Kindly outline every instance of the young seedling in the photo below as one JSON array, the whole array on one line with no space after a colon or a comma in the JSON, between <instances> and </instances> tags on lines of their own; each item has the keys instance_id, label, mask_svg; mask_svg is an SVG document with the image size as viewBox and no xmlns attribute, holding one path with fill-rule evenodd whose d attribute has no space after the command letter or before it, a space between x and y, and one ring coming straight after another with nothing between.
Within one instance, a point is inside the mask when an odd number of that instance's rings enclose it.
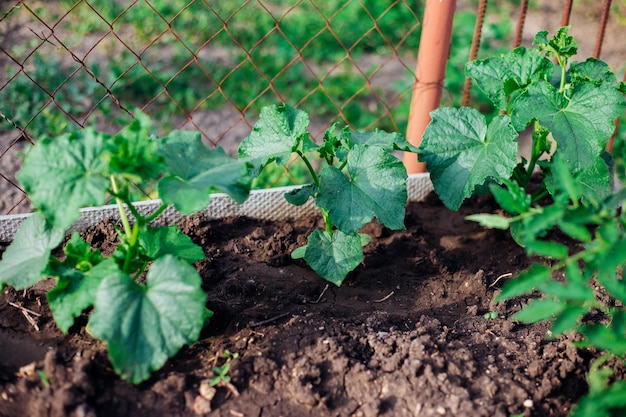
<instances>
[{"instance_id":1,"label":"young seedling","mask_svg":"<svg viewBox=\"0 0 626 417\"><path fill-rule=\"evenodd\" d=\"M232 353L228 350L225 350L224 353L225 363L221 366L214 366L212 369L215 375L210 381L210 386L215 386L223 382L230 383L231 379L228 374L230 370L231 361L239 357L239 353Z\"/></svg>"},{"instance_id":2,"label":"young seedling","mask_svg":"<svg viewBox=\"0 0 626 417\"><path fill-rule=\"evenodd\" d=\"M626 260L626 213L620 208L626 200L626 191L612 192L612 167L617 166L619 172L624 172L624 159L614 159L604 150L615 128L615 119L624 115L626 86L618 81L605 63L595 59L570 64L569 59L577 52L577 45L566 28L562 28L549 40L546 32L539 32L535 38L536 49L517 48L504 55L468 63L466 72L502 112L487 124L484 117L473 108L440 109L432 113L432 122L427 129L418 152L421 160L427 163L436 192L448 207L456 210L467 197L488 189L506 214L478 214L467 217L488 227L510 230L512 235L528 254L552 258L551 264L536 263L517 277L506 282L496 301L501 301L539 290L544 297L532 301L512 318L527 323L552 320L551 338L570 331L578 331L584 338L577 346L592 346L607 354L599 359L603 364L607 357L625 361L626 350L626 282L622 277ZM598 361L590 373L590 391L573 410L571 416L581 417L623 415L626 410L626 385L623 381L607 382L612 370L599 371ZM517 137L528 125L532 125L532 141L530 157L517 163ZM557 229L579 244L574 250L555 238L552 229ZM591 322L584 320L592 312L600 313L606 320ZM597 296L597 283L605 295Z\"/></svg>"},{"instance_id":3,"label":"young seedling","mask_svg":"<svg viewBox=\"0 0 626 417\"><path fill-rule=\"evenodd\" d=\"M283 104L263 108L258 121L250 134L239 146L239 157L254 167L253 176L257 174L272 161L288 169L289 160L294 154L306 165L311 177L311 183L284 195L288 202L295 205L302 205L310 198L314 199L324 221L325 229L313 231L308 237L307 244L291 253L294 258L303 258L313 270L328 281L340 286L349 272L353 270L363 261L363 247L371 240L368 235L359 233L360 229L375 217L384 225L395 230L404 229L405 208L407 199L406 183L407 173L401 162L391 153L395 150L416 151L400 134L378 131L371 133L356 133L346 129L338 130L337 123L325 131L322 145L318 145L311 140L308 131L309 119L306 113ZM317 154L317 159L311 159L312 154Z\"/></svg>"},{"instance_id":4,"label":"young seedling","mask_svg":"<svg viewBox=\"0 0 626 417\"><path fill-rule=\"evenodd\" d=\"M201 288L201 278L191 264L205 257L203 251L175 226L150 227L151 223L171 204L182 214L189 214L206 208L213 190L225 191L238 203L247 198L251 181L247 175L247 165L227 156L222 149L210 150L202 143L199 132L175 131L163 138L151 138L148 131L150 124L149 117L137 111L134 121L118 134L113 136L90 129L54 138L47 138L36 144L25 156L23 169L16 175L37 211L24 221L0 262L0 288L10 285L17 289L30 287L46 277L54 277L57 285L46 294L57 326L66 333L74 323L74 319L85 311L90 311L88 330L107 344L110 361L121 377L135 383L145 380L183 345L194 342L211 313L205 306L206 297ZM66 243L62 257L52 256L52 251L63 242L66 230L80 217L80 207L103 205L111 197L118 207L121 226L118 230L119 245L111 257L105 258L99 250L94 250L75 231ZM151 214L142 214L133 205L134 188L146 190L156 187L162 204Z\"/></svg>"}]
</instances>

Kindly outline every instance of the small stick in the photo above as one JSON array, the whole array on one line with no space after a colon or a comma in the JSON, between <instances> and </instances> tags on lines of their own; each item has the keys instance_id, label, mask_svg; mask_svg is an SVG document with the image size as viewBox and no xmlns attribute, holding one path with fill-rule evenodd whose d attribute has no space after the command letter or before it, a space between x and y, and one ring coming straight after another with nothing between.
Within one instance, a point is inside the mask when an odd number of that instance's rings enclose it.
<instances>
[{"instance_id":1,"label":"small stick","mask_svg":"<svg viewBox=\"0 0 626 417\"><path fill-rule=\"evenodd\" d=\"M40 317L41 315L41 314L29 309L22 306L18 304L12 302L8 302L8 304L23 311L25 311L37 317Z\"/></svg>"},{"instance_id":2,"label":"small stick","mask_svg":"<svg viewBox=\"0 0 626 417\"><path fill-rule=\"evenodd\" d=\"M381 303L387 300L393 295L394 295L394 291L392 290L389 294L381 299L377 300L374 300L371 302L376 303Z\"/></svg>"},{"instance_id":3,"label":"small stick","mask_svg":"<svg viewBox=\"0 0 626 417\"><path fill-rule=\"evenodd\" d=\"M267 324L285 317L289 316L291 313L284 313L279 315L262 321L249 324L247 327L250 328L256 327Z\"/></svg>"},{"instance_id":4,"label":"small stick","mask_svg":"<svg viewBox=\"0 0 626 417\"><path fill-rule=\"evenodd\" d=\"M328 289L329 288L329 284L327 284L319 296L315 301L309 302L312 304L316 304L320 302L323 296Z\"/></svg>"},{"instance_id":5,"label":"small stick","mask_svg":"<svg viewBox=\"0 0 626 417\"><path fill-rule=\"evenodd\" d=\"M506 273L501 275L490 285L489 284L489 288L493 287L498 281L504 278L508 278L512 276L514 274L510 273Z\"/></svg>"},{"instance_id":6,"label":"small stick","mask_svg":"<svg viewBox=\"0 0 626 417\"><path fill-rule=\"evenodd\" d=\"M37 332L40 330L37 324L33 318L32 318L28 312L24 310L20 310L21 312L27 320L33 327Z\"/></svg>"},{"instance_id":7,"label":"small stick","mask_svg":"<svg viewBox=\"0 0 626 417\"><path fill-rule=\"evenodd\" d=\"M18 304L12 302L8 302L8 304L18 309L23 315L29 323L37 332L41 330L40 329L37 324L35 320L31 317L31 314L37 317L41 316L42 315L38 313L24 307Z\"/></svg>"}]
</instances>

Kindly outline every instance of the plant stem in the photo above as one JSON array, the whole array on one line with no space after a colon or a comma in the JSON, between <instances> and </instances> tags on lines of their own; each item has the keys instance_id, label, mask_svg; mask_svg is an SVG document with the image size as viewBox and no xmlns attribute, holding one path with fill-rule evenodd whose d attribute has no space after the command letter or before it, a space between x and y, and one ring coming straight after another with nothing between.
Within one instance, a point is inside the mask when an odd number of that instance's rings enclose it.
<instances>
[{"instance_id":1,"label":"plant stem","mask_svg":"<svg viewBox=\"0 0 626 417\"><path fill-rule=\"evenodd\" d=\"M111 175L110 180L112 188L114 194L120 217L124 230L125 234L130 237L132 233L131 227L124 207L124 202L119 196L119 190L117 182L115 176Z\"/></svg>"},{"instance_id":2,"label":"plant stem","mask_svg":"<svg viewBox=\"0 0 626 417\"><path fill-rule=\"evenodd\" d=\"M298 150L296 152L304 162L312 177L316 187L319 187L319 178L312 165L308 159L304 154L302 151Z\"/></svg>"},{"instance_id":3,"label":"plant stem","mask_svg":"<svg viewBox=\"0 0 626 417\"><path fill-rule=\"evenodd\" d=\"M124 201L120 193L116 178L111 174L110 179L113 193L115 197L120 217L126 237L128 246L128 249L125 255L124 264L122 268L123 272L129 273L131 268L131 264L135 253L140 230L145 221L132 205L130 201ZM135 217L135 224L131 227L124 205L125 203Z\"/></svg>"},{"instance_id":4,"label":"plant stem","mask_svg":"<svg viewBox=\"0 0 626 417\"><path fill-rule=\"evenodd\" d=\"M320 208L320 212L325 223L325 231L330 235L334 234L333 233L332 223L330 220L329 215L327 210L325 209Z\"/></svg>"},{"instance_id":5,"label":"plant stem","mask_svg":"<svg viewBox=\"0 0 626 417\"><path fill-rule=\"evenodd\" d=\"M557 53L557 59L558 63L561 68L561 75L559 93L564 94L565 86L566 76L567 58L565 58L561 56Z\"/></svg>"},{"instance_id":6,"label":"plant stem","mask_svg":"<svg viewBox=\"0 0 626 417\"><path fill-rule=\"evenodd\" d=\"M150 215L145 218L145 223L148 223L156 219L167 207L167 205L166 204L162 204L157 210Z\"/></svg>"}]
</instances>

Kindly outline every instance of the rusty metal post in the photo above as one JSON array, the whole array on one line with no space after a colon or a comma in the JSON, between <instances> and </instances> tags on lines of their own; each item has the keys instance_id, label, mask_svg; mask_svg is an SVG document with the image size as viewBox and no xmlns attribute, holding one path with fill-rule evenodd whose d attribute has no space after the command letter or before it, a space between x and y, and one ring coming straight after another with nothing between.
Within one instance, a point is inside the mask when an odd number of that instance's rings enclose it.
<instances>
[{"instance_id":1,"label":"rusty metal post","mask_svg":"<svg viewBox=\"0 0 626 417\"><path fill-rule=\"evenodd\" d=\"M515 34L513 42L513 48L516 48L521 45L522 41L523 34L528 8L528 0L521 0L520 6L517 25Z\"/></svg>"},{"instance_id":2,"label":"rusty metal post","mask_svg":"<svg viewBox=\"0 0 626 417\"><path fill-rule=\"evenodd\" d=\"M566 0L564 4L561 23L560 27L568 26L570 21L572 7L573 5L573 0Z\"/></svg>"},{"instance_id":3,"label":"rusty metal post","mask_svg":"<svg viewBox=\"0 0 626 417\"><path fill-rule=\"evenodd\" d=\"M599 59L600 57L603 42L610 11L612 0L604 0L603 5L600 24L596 40L596 44L594 50L593 57Z\"/></svg>"},{"instance_id":4,"label":"rusty metal post","mask_svg":"<svg viewBox=\"0 0 626 417\"><path fill-rule=\"evenodd\" d=\"M415 73L416 79L414 84L407 130L407 138L415 147L421 143L423 133L430 120L430 112L439 107L441 99L446 66L449 55L453 19L456 6L456 0L426 0L421 37ZM404 162L408 173L426 172L426 165L418 161L415 154L405 153Z\"/></svg>"},{"instance_id":5,"label":"rusty metal post","mask_svg":"<svg viewBox=\"0 0 626 417\"><path fill-rule=\"evenodd\" d=\"M487 6L487 0L479 0L479 3L477 11L477 17L468 61L474 61L477 57L480 45L482 32ZM469 106L472 83L472 79L466 76L464 83L461 102L461 106L465 107Z\"/></svg>"}]
</instances>

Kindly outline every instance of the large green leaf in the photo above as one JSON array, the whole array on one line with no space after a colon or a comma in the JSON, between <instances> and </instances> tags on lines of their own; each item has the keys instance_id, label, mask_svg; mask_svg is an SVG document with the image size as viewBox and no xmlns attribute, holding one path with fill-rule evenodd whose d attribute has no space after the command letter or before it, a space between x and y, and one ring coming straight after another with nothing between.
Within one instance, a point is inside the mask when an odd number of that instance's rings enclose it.
<instances>
[{"instance_id":1,"label":"large green leaf","mask_svg":"<svg viewBox=\"0 0 626 417\"><path fill-rule=\"evenodd\" d=\"M47 138L35 145L25 157L23 169L17 174L17 178L23 186L31 201L56 228L67 229L80 215L79 208L102 205L105 201L105 192L109 184L105 142L108 136L90 129L85 129L79 132L54 138Z\"/></svg>"},{"instance_id":2,"label":"large green leaf","mask_svg":"<svg viewBox=\"0 0 626 417\"><path fill-rule=\"evenodd\" d=\"M51 253L63 240L63 231L51 227L41 213L34 213L21 224L14 237L13 241L4 253L0 262L0 290L6 283L19 290L32 286L43 278L43 274L48 264Z\"/></svg>"},{"instance_id":3,"label":"large green leaf","mask_svg":"<svg viewBox=\"0 0 626 417\"><path fill-rule=\"evenodd\" d=\"M361 237L357 234L347 234L337 230L331 235L325 231L316 230L309 235L304 258L307 263L320 276L338 286L340 286L348 273L355 269L363 261L363 254L361 242Z\"/></svg>"},{"instance_id":4,"label":"large green leaf","mask_svg":"<svg viewBox=\"0 0 626 417\"><path fill-rule=\"evenodd\" d=\"M94 304L97 291L100 284L106 277L121 273L117 264L111 257L84 273L78 270L67 270L65 274L58 279L57 286L47 293L47 298L57 326L66 334L68 330L74 323L74 319L80 315L84 310L90 307Z\"/></svg>"},{"instance_id":5,"label":"large green leaf","mask_svg":"<svg viewBox=\"0 0 626 417\"><path fill-rule=\"evenodd\" d=\"M570 97L566 97L550 84L546 82L540 81L529 86L525 92L517 98L512 118L517 129L521 130L534 119L550 130L557 143L558 149L565 158L573 172L580 172L595 164L598 157L604 150L608 140L615 130L614 120L623 114L626 103L621 93L615 88L605 83L597 85L593 83L576 83L571 91Z\"/></svg>"},{"instance_id":6,"label":"large green leaf","mask_svg":"<svg viewBox=\"0 0 626 417\"><path fill-rule=\"evenodd\" d=\"M427 163L435 190L445 205L454 210L458 209L464 199L472 195L476 187L484 185L488 179L496 180L510 177L516 164L517 146L516 139L517 133L510 123L507 115L496 116L487 127L484 116L474 109L468 108L440 108L431 113L432 120L425 132L418 151L420 160Z\"/></svg>"},{"instance_id":7,"label":"large green leaf","mask_svg":"<svg viewBox=\"0 0 626 417\"><path fill-rule=\"evenodd\" d=\"M170 254L155 261L147 275L145 286L135 282L128 276L120 272L104 279L98 289L95 302L95 312L90 316L89 326L94 336L102 339L108 346L109 357L116 371L125 379L133 383L138 383L148 378L151 372L161 367L167 359L177 353L182 345L191 343L198 339L205 317L205 295L201 288L201 280L194 267Z\"/></svg>"},{"instance_id":8,"label":"large green leaf","mask_svg":"<svg viewBox=\"0 0 626 417\"><path fill-rule=\"evenodd\" d=\"M247 168L246 164L227 155L222 148L210 149L203 144L200 133L195 131L178 131L173 132L165 138L161 139L159 151L165 160L166 169L168 174L158 184L159 195L165 203L172 204L183 214L190 214L205 209L210 201L210 193L216 190L226 193L237 202L241 203L248 198L251 182L247 174Z\"/></svg>"},{"instance_id":9,"label":"large green leaf","mask_svg":"<svg viewBox=\"0 0 626 417\"><path fill-rule=\"evenodd\" d=\"M349 179L343 172L332 166L325 166L320 175L319 193L315 200L318 206L328 211L332 223L345 233L353 234L375 216L381 223L394 230L404 229L405 208L407 199L406 182L407 175L404 166L398 159L381 148L363 145L354 145L348 156L347 166Z\"/></svg>"},{"instance_id":10,"label":"large green leaf","mask_svg":"<svg viewBox=\"0 0 626 417\"><path fill-rule=\"evenodd\" d=\"M265 165L273 161L280 165L288 161L292 152L298 149L300 142L308 137L307 129L309 124L309 119L307 113L284 104L272 106L267 106L262 109L258 120L249 136L242 141L239 148L239 157L249 162L258 170L262 169Z\"/></svg>"},{"instance_id":11,"label":"large green leaf","mask_svg":"<svg viewBox=\"0 0 626 417\"><path fill-rule=\"evenodd\" d=\"M542 79L549 80L553 71L553 64L536 50L519 47L507 53L496 57L469 62L466 66L466 75L475 80L476 84L485 92L490 99L499 109L503 110L507 109L507 98L511 92L511 85L521 89L533 81Z\"/></svg>"}]
</instances>

